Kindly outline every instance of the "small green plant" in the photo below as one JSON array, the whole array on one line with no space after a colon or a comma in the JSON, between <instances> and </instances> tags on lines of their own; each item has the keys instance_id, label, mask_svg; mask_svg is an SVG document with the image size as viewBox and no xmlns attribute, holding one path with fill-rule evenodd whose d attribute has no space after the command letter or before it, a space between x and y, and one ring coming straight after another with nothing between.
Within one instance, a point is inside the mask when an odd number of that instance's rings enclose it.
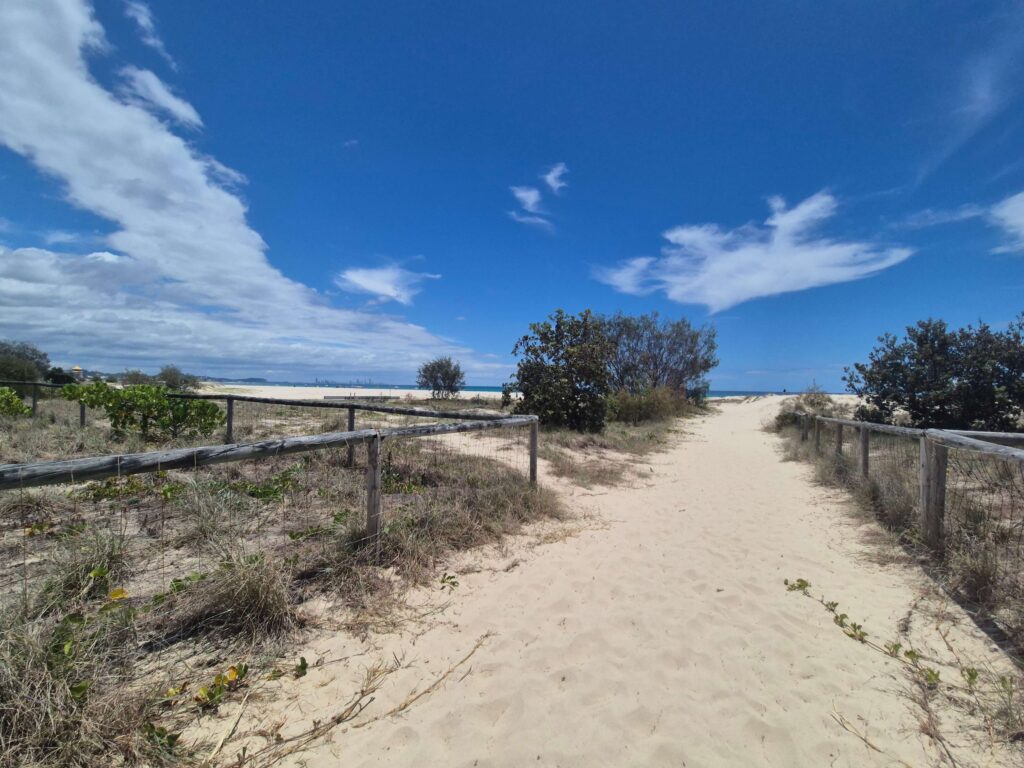
<instances>
[{"instance_id":1,"label":"small green plant","mask_svg":"<svg viewBox=\"0 0 1024 768\"><path fill-rule=\"evenodd\" d=\"M90 482L85 488L72 492L75 498L88 500L96 502L126 499L140 496L146 493L148 487L137 477L133 475L122 478L112 477L102 481Z\"/></svg>"},{"instance_id":2,"label":"small green plant","mask_svg":"<svg viewBox=\"0 0 1024 768\"><path fill-rule=\"evenodd\" d=\"M5 387L0 387L0 416L14 417L31 415L31 408L25 405L20 395L12 389Z\"/></svg>"},{"instance_id":3,"label":"small green plant","mask_svg":"<svg viewBox=\"0 0 1024 768\"><path fill-rule=\"evenodd\" d=\"M216 709L224 699L225 695L243 686L248 673L248 667L245 663L230 666L225 673L216 675L210 685L199 687L193 699L201 712Z\"/></svg>"},{"instance_id":4,"label":"small green plant","mask_svg":"<svg viewBox=\"0 0 1024 768\"><path fill-rule=\"evenodd\" d=\"M447 572L445 572L440 579L440 589L443 591L447 590L450 594L459 586L459 582L456 576Z\"/></svg>"},{"instance_id":5,"label":"small green plant","mask_svg":"<svg viewBox=\"0 0 1024 768\"><path fill-rule=\"evenodd\" d=\"M787 588L787 591L791 592L798 591L807 594L809 589L811 586L810 582L801 578L799 578L791 582L788 578L783 581ZM833 611L838 604L833 602L832 607Z\"/></svg>"},{"instance_id":6,"label":"small green plant","mask_svg":"<svg viewBox=\"0 0 1024 768\"><path fill-rule=\"evenodd\" d=\"M299 662L293 667L292 672L293 676L297 679L303 677L307 674L309 666L305 657L300 657Z\"/></svg>"},{"instance_id":7,"label":"small green plant","mask_svg":"<svg viewBox=\"0 0 1024 768\"><path fill-rule=\"evenodd\" d=\"M229 483L224 486L236 493L240 493L265 502L281 501L284 497L285 493L297 487L298 483L296 477L302 466L297 464L260 482L254 482L246 480L240 480Z\"/></svg>"},{"instance_id":8,"label":"small green plant","mask_svg":"<svg viewBox=\"0 0 1024 768\"><path fill-rule=\"evenodd\" d=\"M172 733L165 727L157 726L150 722L146 722L143 727L143 732L147 739L156 747L159 752L169 755L173 753L176 745L181 735L180 733Z\"/></svg>"}]
</instances>

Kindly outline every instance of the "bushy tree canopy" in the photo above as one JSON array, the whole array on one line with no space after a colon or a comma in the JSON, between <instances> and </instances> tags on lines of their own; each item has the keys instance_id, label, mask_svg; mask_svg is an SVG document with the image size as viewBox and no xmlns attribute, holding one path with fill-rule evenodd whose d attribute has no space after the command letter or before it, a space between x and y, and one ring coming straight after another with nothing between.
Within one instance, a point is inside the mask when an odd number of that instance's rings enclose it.
<instances>
[{"instance_id":1,"label":"bushy tree canopy","mask_svg":"<svg viewBox=\"0 0 1024 768\"><path fill-rule=\"evenodd\" d=\"M603 319L604 329L611 343L611 353L608 365L610 385L613 389L627 392L633 395L664 388L692 397L701 397L706 393L707 385L704 377L718 364L716 332L712 326L695 328L684 318L674 320L660 317L657 312L638 316L627 316L621 312Z\"/></svg>"},{"instance_id":2,"label":"bushy tree canopy","mask_svg":"<svg viewBox=\"0 0 1024 768\"><path fill-rule=\"evenodd\" d=\"M38 381L44 379L50 368L50 362L47 354L34 345L28 343L8 340L0 342L0 379L15 381Z\"/></svg>"},{"instance_id":3,"label":"bushy tree canopy","mask_svg":"<svg viewBox=\"0 0 1024 768\"><path fill-rule=\"evenodd\" d=\"M418 371L417 380L417 387L431 390L433 399L445 399L456 397L465 385L465 376L460 364L448 356L436 358L421 365Z\"/></svg>"},{"instance_id":4,"label":"bushy tree canopy","mask_svg":"<svg viewBox=\"0 0 1024 768\"><path fill-rule=\"evenodd\" d=\"M603 321L588 310L573 316L559 309L545 321L531 324L529 334L523 336L514 346L513 353L520 356L516 373L505 387L504 400L509 402L514 391L521 395L515 406L515 412L537 414L542 423L590 432L600 431L604 426L606 411L605 397L609 389L608 361L611 353L611 344L605 332Z\"/></svg>"},{"instance_id":5,"label":"bushy tree canopy","mask_svg":"<svg viewBox=\"0 0 1024 768\"><path fill-rule=\"evenodd\" d=\"M155 377L156 381L173 390L180 390L184 391L193 390L197 388L199 384L199 377L183 372L179 367L172 365L164 365Z\"/></svg>"},{"instance_id":6,"label":"bushy tree canopy","mask_svg":"<svg viewBox=\"0 0 1024 768\"><path fill-rule=\"evenodd\" d=\"M907 328L903 340L890 333L878 338L879 345L870 352L868 361L846 369L845 381L849 390L866 400L856 415L870 420L890 422L898 411L906 413L911 424L918 427L1004 431L1020 431L1024 417L1024 318L1024 313L1004 331L994 331L985 323L951 331L944 321L928 319Z\"/></svg>"}]
</instances>

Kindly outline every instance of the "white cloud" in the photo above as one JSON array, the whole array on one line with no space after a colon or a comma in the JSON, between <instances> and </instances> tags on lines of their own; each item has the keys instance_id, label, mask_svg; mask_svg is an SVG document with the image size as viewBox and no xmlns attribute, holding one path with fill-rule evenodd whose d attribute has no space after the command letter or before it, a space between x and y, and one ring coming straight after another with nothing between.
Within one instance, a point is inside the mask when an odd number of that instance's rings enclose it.
<instances>
[{"instance_id":1,"label":"white cloud","mask_svg":"<svg viewBox=\"0 0 1024 768\"><path fill-rule=\"evenodd\" d=\"M152 12L148 5L140 0L125 0L125 15L134 22L138 28L142 42L159 53L172 69L177 69L177 64L166 49L163 41L156 32L156 27Z\"/></svg>"},{"instance_id":2,"label":"white cloud","mask_svg":"<svg viewBox=\"0 0 1024 768\"><path fill-rule=\"evenodd\" d=\"M921 182L998 117L1019 91L1019 74L1024 48L1024 11L1019 7L1013 7L1006 14L988 21L997 31L982 52L964 63L948 78L950 87L939 123L944 133L943 139L936 148L925 160L918 172L917 183Z\"/></svg>"},{"instance_id":3,"label":"white cloud","mask_svg":"<svg viewBox=\"0 0 1024 768\"><path fill-rule=\"evenodd\" d=\"M548 231L553 231L553 225L549 220L541 216L523 214L517 211L511 210L506 213L513 220L524 225L531 226Z\"/></svg>"},{"instance_id":4,"label":"white cloud","mask_svg":"<svg viewBox=\"0 0 1024 768\"><path fill-rule=\"evenodd\" d=\"M814 229L835 215L837 203L829 193L819 192L790 209L779 196L768 200L773 213L762 226L748 224L732 230L723 230L715 224L677 226L662 234L668 242L659 258L645 257L628 260L613 268L599 268L595 273L596 278L625 293L643 295L661 291L676 302L702 304L714 313L752 299L865 278L903 261L913 253L910 249L813 236Z\"/></svg>"},{"instance_id":5,"label":"white cloud","mask_svg":"<svg viewBox=\"0 0 1024 768\"><path fill-rule=\"evenodd\" d=\"M1008 243L996 249L996 252L1019 252L1024 251L1024 192L1020 192L1007 198L993 206L990 215L991 221L1004 230L1009 239Z\"/></svg>"},{"instance_id":6,"label":"white cloud","mask_svg":"<svg viewBox=\"0 0 1024 768\"><path fill-rule=\"evenodd\" d=\"M539 190L533 187L515 186L511 186L510 190L519 203L526 212L536 214L542 213L541 204L541 194Z\"/></svg>"},{"instance_id":7,"label":"white cloud","mask_svg":"<svg viewBox=\"0 0 1024 768\"><path fill-rule=\"evenodd\" d=\"M550 220L543 215L545 212L541 206L542 194L537 188L524 186L511 186L510 190L522 208L522 212L514 210L507 211L508 216L514 221L551 232L554 228Z\"/></svg>"},{"instance_id":8,"label":"white cloud","mask_svg":"<svg viewBox=\"0 0 1024 768\"><path fill-rule=\"evenodd\" d=\"M984 217L987 213L985 208L972 204L965 204L953 209L935 209L927 208L909 215L901 222L899 226L912 229L918 229L958 222Z\"/></svg>"},{"instance_id":9,"label":"white cloud","mask_svg":"<svg viewBox=\"0 0 1024 768\"><path fill-rule=\"evenodd\" d=\"M370 294L376 297L378 301L395 301L401 304L408 305L412 303L412 299L421 289L420 285L424 280L439 279L441 275L413 272L395 265L377 268L351 268L343 271L335 279L335 284L344 290L353 292Z\"/></svg>"},{"instance_id":10,"label":"white cloud","mask_svg":"<svg viewBox=\"0 0 1024 768\"><path fill-rule=\"evenodd\" d=\"M166 85L151 71L129 66L122 69L120 74L125 78L129 95L167 114L180 123L195 128L202 127L202 120L192 105L172 93Z\"/></svg>"},{"instance_id":11,"label":"white cloud","mask_svg":"<svg viewBox=\"0 0 1024 768\"><path fill-rule=\"evenodd\" d=\"M61 181L68 202L112 222L117 230L106 238L102 254L83 257L30 248L0 250L0 325L8 335L38 343L56 359L109 368L170 361L208 371L258 371L409 372L427 355L454 354L472 371L491 365L470 359L468 351L400 318L332 307L322 294L285 276L266 259L266 243L247 223L243 201L220 184L228 169L202 155L138 105L124 103L92 79L84 53L97 50L105 35L84 0L4 0L0 5L0 144L30 160L39 170Z\"/></svg>"},{"instance_id":12,"label":"white cloud","mask_svg":"<svg viewBox=\"0 0 1024 768\"><path fill-rule=\"evenodd\" d=\"M57 245L65 245L79 242L82 238L79 234L62 230L51 230L43 233L42 238L45 243L50 246Z\"/></svg>"},{"instance_id":13,"label":"white cloud","mask_svg":"<svg viewBox=\"0 0 1024 768\"><path fill-rule=\"evenodd\" d=\"M568 172L568 168L564 162L559 162L545 173L541 177L550 189L555 193L568 186L568 183L562 180L562 177Z\"/></svg>"}]
</instances>

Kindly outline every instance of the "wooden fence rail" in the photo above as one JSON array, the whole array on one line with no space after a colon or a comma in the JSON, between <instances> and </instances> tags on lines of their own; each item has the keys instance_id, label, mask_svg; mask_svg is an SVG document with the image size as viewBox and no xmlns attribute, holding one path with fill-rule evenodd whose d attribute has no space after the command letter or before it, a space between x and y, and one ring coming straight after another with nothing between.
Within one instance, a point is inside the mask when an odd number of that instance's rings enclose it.
<instances>
[{"instance_id":1,"label":"wooden fence rail","mask_svg":"<svg viewBox=\"0 0 1024 768\"><path fill-rule=\"evenodd\" d=\"M803 416L803 420L813 419L814 441L815 452L820 454L822 450L820 439L823 424L832 424L835 429L835 453L841 456L844 437L844 428L855 428L859 434L858 468L862 477L869 477L870 445L870 434L874 432L917 440L919 444L919 490L920 528L925 541L933 550L943 550L948 456L950 449L968 450L985 454L993 459L1015 463L1024 467L1024 448L1011 447L1017 445L1024 446L1024 434L995 432L919 429L819 416ZM801 436L806 435L809 428L805 423L801 428Z\"/></svg>"},{"instance_id":2,"label":"wooden fence rail","mask_svg":"<svg viewBox=\"0 0 1024 768\"><path fill-rule=\"evenodd\" d=\"M346 446L351 457L356 445L368 445L368 460L366 473L367 501L367 532L371 537L379 535L381 519L381 477L380 450L383 443L399 438L419 438L498 429L529 428L529 481L535 485L537 481L537 440L538 416L524 415L469 421L331 433L275 439L243 444L216 445L119 455L89 457L58 461L0 465L0 490L11 490L59 484L75 483L171 469L189 469L229 462L259 459Z\"/></svg>"}]
</instances>

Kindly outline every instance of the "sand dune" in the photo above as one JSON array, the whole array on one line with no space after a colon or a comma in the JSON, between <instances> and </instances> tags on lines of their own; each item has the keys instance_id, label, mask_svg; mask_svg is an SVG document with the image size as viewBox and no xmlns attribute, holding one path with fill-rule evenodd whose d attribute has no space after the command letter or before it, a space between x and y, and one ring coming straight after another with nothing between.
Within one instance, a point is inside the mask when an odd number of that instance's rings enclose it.
<instances>
[{"instance_id":1,"label":"sand dune","mask_svg":"<svg viewBox=\"0 0 1024 768\"><path fill-rule=\"evenodd\" d=\"M566 539L550 528L515 540L505 552L479 553L455 565L461 584L449 598L435 589L414 592L412 601L425 610L450 600L441 613L361 644L344 634L322 637L303 651L310 658L349 659L315 668L301 680L278 680L251 701L240 732L264 726L291 735L342 710L369 665L400 660L363 714L289 760L315 768L342 764L364 766L874 766L939 764L939 747L921 731L922 712L905 695L905 675L894 661L845 637L818 603L785 590L783 578L804 577L881 641L895 638L902 619L914 646L947 658L934 613L941 608L949 640L969 658L999 666L1007 663L957 608L933 599L914 603L929 585L917 569L904 563L879 564L879 545L866 540L871 528L853 519L841 495L812 485L807 466L780 461L777 438L758 429L780 401L777 397L723 405L718 414L691 421L670 450L647 460L631 487L565 492L584 529ZM1005 755L986 754L976 733L954 712L940 712L940 725L954 743L960 765L1009 763ZM444 681L396 715L385 714L431 686L453 667Z\"/></svg>"}]
</instances>

